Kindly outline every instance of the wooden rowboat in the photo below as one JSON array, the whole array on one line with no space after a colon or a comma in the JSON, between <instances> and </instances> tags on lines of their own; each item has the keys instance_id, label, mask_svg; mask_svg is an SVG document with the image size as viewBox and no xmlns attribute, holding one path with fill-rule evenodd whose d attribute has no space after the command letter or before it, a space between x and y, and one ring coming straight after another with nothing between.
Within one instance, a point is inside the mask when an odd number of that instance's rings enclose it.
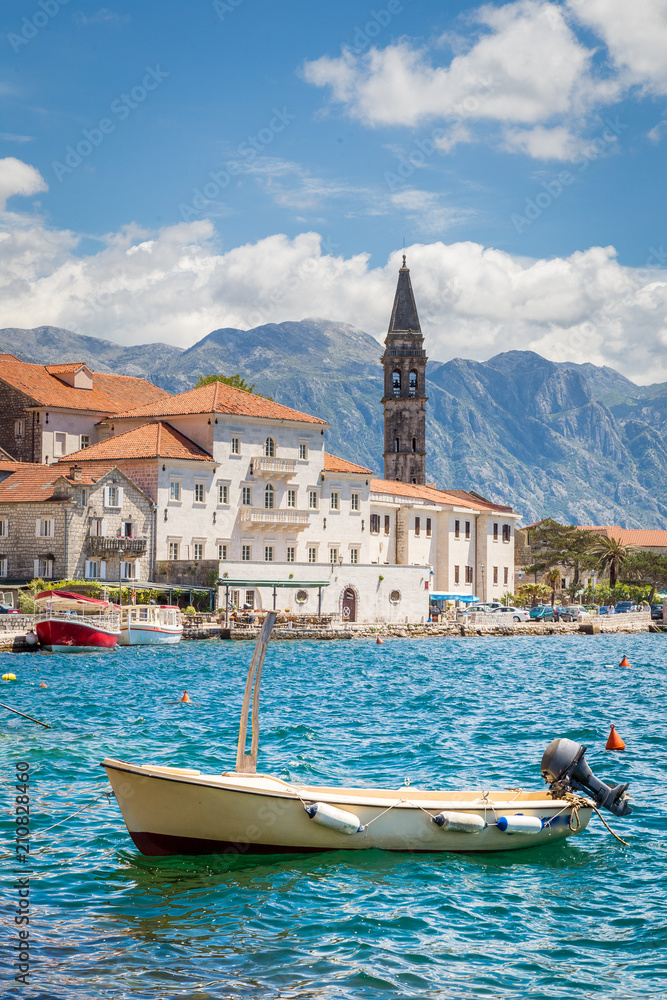
<instances>
[{"instance_id":1,"label":"wooden rowboat","mask_svg":"<svg viewBox=\"0 0 667 1000\"><path fill-rule=\"evenodd\" d=\"M246 682L235 770L217 774L203 773L196 769L133 764L107 757L103 763L133 842L145 855L270 853L376 849L417 852L450 851L460 852L501 851L553 843L584 830L598 804L622 816L630 811L625 792L628 785L610 786L593 777L583 758L585 748L569 740L554 740L543 757L542 769L551 787L540 791L509 790L477 791L428 791L406 786L392 789L308 786L257 773L259 687L266 646L276 616L270 612L259 637ZM252 739L250 753L246 753L247 723L252 695Z\"/></svg>"}]
</instances>

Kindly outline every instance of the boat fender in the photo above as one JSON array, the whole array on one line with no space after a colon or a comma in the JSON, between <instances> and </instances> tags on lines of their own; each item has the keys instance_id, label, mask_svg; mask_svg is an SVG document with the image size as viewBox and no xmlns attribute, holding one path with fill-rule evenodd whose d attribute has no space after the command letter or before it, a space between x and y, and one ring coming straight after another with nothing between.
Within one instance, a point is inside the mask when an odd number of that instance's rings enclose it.
<instances>
[{"instance_id":1,"label":"boat fender","mask_svg":"<svg viewBox=\"0 0 667 1000\"><path fill-rule=\"evenodd\" d=\"M543 822L539 817L516 814L517 815L503 816L499 817L496 824L499 830L508 834L520 833L532 835L539 833L543 827Z\"/></svg>"},{"instance_id":2,"label":"boat fender","mask_svg":"<svg viewBox=\"0 0 667 1000\"><path fill-rule=\"evenodd\" d=\"M326 803L317 802L309 805L304 805L306 813L314 822L333 830L350 835L361 831L362 827L361 820L353 813L337 808Z\"/></svg>"},{"instance_id":3,"label":"boat fender","mask_svg":"<svg viewBox=\"0 0 667 1000\"><path fill-rule=\"evenodd\" d=\"M432 817L434 823L439 827L448 831L470 833L477 834L488 826L482 817L472 813L442 812Z\"/></svg>"}]
</instances>

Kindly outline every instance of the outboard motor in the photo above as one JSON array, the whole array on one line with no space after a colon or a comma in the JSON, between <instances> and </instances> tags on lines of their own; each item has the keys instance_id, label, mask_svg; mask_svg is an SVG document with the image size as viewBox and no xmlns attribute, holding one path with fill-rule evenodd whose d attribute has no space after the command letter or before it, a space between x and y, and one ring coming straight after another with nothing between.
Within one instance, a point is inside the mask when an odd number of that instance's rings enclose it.
<instances>
[{"instance_id":1,"label":"outboard motor","mask_svg":"<svg viewBox=\"0 0 667 1000\"><path fill-rule=\"evenodd\" d=\"M596 806L604 808L619 817L631 814L632 810L625 794L629 783L612 786L595 777L584 757L587 747L566 738L552 740L544 753L541 764L541 772L546 782L551 785L562 784L565 788L591 794Z\"/></svg>"}]
</instances>

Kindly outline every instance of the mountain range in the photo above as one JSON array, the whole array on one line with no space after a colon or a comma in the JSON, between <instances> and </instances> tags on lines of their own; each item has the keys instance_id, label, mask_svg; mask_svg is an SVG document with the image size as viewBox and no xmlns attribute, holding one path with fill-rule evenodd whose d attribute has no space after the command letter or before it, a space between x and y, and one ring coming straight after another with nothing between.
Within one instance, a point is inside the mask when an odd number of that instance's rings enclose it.
<instances>
[{"instance_id":1,"label":"mountain range","mask_svg":"<svg viewBox=\"0 0 667 1000\"><path fill-rule=\"evenodd\" d=\"M667 383L640 387L609 367L549 361L530 351L508 351L483 362L455 359L446 363L430 361L427 368L427 479L442 487L468 489L515 508L525 525L547 515L572 524L617 524L625 527L664 528L667 522ZM345 324L316 319L263 325L248 331L226 328L213 331L187 350L156 343L127 347L53 327L0 329L0 350L41 364L80 360L97 370L144 377L174 394L192 387L200 375L239 373L263 393L280 402L327 419L331 424L327 449L382 474L383 435L381 345L371 336Z\"/></svg>"}]
</instances>

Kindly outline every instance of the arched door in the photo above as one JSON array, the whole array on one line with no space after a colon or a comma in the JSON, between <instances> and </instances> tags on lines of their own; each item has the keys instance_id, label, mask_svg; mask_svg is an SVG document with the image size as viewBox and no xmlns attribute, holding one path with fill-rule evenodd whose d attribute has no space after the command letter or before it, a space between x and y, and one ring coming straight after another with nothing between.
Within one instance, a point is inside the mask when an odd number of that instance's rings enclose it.
<instances>
[{"instance_id":1,"label":"arched door","mask_svg":"<svg viewBox=\"0 0 667 1000\"><path fill-rule=\"evenodd\" d=\"M351 588L347 588L344 592L343 596L342 615L345 622L356 622L356 596L355 591Z\"/></svg>"}]
</instances>

